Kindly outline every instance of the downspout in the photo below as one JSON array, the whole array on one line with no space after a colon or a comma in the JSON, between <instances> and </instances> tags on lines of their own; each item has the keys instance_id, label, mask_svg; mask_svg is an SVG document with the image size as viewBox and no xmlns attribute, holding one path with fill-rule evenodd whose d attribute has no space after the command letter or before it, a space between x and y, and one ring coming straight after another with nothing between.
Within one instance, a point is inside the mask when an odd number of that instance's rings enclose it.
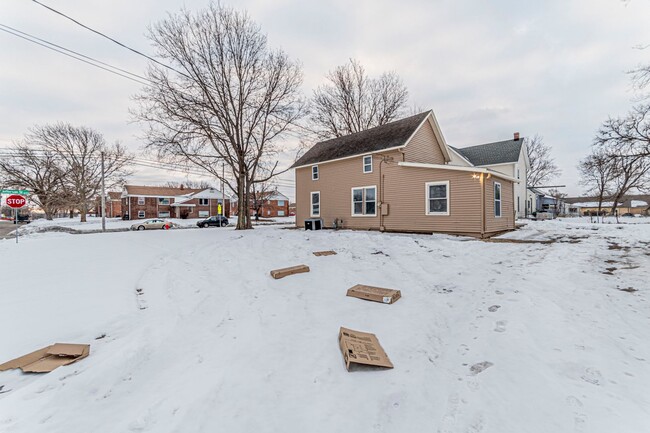
<instances>
[{"instance_id":1,"label":"downspout","mask_svg":"<svg viewBox=\"0 0 650 433\"><path fill-rule=\"evenodd\" d=\"M485 233L486 229L486 214L485 207L486 209L485 190L484 173L481 173L480 176L481 198L481 238L484 238Z\"/></svg>"},{"instance_id":2,"label":"downspout","mask_svg":"<svg viewBox=\"0 0 650 433\"><path fill-rule=\"evenodd\" d=\"M382 155L379 167L379 218L380 216L379 224L379 228L381 232L385 231L385 227L383 223L384 215L383 216L384 196L384 189L385 177L382 173L382 165L385 161L387 163L394 158L384 155Z\"/></svg>"}]
</instances>

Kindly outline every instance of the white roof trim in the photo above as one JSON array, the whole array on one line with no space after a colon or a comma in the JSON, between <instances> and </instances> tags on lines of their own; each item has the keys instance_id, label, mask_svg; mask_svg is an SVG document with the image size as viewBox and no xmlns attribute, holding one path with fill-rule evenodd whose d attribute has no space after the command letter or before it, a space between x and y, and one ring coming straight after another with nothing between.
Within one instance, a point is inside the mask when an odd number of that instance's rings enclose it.
<instances>
[{"instance_id":1,"label":"white roof trim","mask_svg":"<svg viewBox=\"0 0 650 433\"><path fill-rule=\"evenodd\" d=\"M446 170L463 171L477 173L482 173L487 174L517 183L521 183L518 179L511 177L495 171L483 168L477 167L467 167L451 165L435 164L420 163L406 162L398 162L399 166L419 168L440 169Z\"/></svg>"},{"instance_id":2,"label":"white roof trim","mask_svg":"<svg viewBox=\"0 0 650 433\"><path fill-rule=\"evenodd\" d=\"M293 168L296 169L315 166L320 165L327 163L333 162L359 157L366 156L372 154L376 154L383 153L389 151L403 148L406 145L394 146L396 147L387 148L370 152L361 153L349 156L333 159L328 160L314 163L306 164L299 166Z\"/></svg>"}]
</instances>

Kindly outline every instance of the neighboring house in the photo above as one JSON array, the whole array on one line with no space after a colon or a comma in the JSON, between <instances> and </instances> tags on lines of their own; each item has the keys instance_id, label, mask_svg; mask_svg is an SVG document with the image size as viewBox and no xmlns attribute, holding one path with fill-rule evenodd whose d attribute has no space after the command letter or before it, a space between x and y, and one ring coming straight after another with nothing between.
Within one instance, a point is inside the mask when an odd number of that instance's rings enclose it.
<instances>
[{"instance_id":1,"label":"neighboring house","mask_svg":"<svg viewBox=\"0 0 650 433\"><path fill-rule=\"evenodd\" d=\"M317 143L294 164L296 180L296 225L302 228L308 218L322 218L325 227L337 227L386 231L463 234L482 237L513 229L515 225L514 195L519 179L488 167L478 167L454 151L447 145L432 110L361 132Z\"/></svg>"},{"instance_id":2,"label":"neighboring house","mask_svg":"<svg viewBox=\"0 0 650 433\"><path fill-rule=\"evenodd\" d=\"M617 206L617 211L619 215L627 214L627 213L635 215L648 215L648 202L641 200L635 200L629 199L622 202L619 202ZM579 213L584 216L593 216L598 215L598 201L587 201L583 202L576 202L571 204L571 206L579 210ZM602 201L600 209L600 215L611 215L614 203L611 201Z\"/></svg>"},{"instance_id":3,"label":"neighboring house","mask_svg":"<svg viewBox=\"0 0 650 433\"><path fill-rule=\"evenodd\" d=\"M121 192L108 192L106 196L106 200L105 204L106 208L106 217L109 218L122 217L122 209ZM96 216L102 216L101 196L96 198L95 202Z\"/></svg>"},{"instance_id":4,"label":"neighboring house","mask_svg":"<svg viewBox=\"0 0 650 433\"><path fill-rule=\"evenodd\" d=\"M282 217L289 216L289 198L276 190L260 194L260 199L262 202L259 212L259 217ZM252 210L251 214L254 215L255 209L251 208Z\"/></svg>"},{"instance_id":5,"label":"neighboring house","mask_svg":"<svg viewBox=\"0 0 650 433\"><path fill-rule=\"evenodd\" d=\"M219 214L219 205L223 202L221 192L215 189L190 189L182 187L169 187L126 185L121 195L123 214L130 220L149 218L204 218ZM230 204L227 198L223 210L226 216L230 215L229 210Z\"/></svg>"},{"instance_id":6,"label":"neighboring house","mask_svg":"<svg viewBox=\"0 0 650 433\"><path fill-rule=\"evenodd\" d=\"M524 140L519 138L519 133L513 133L513 140L508 140L462 148L450 147L453 153L461 157L458 164L462 165L463 160L470 163L472 166L488 168L515 178L520 181L515 186L515 190L514 205L517 218L521 218L527 216L534 211L530 206L533 204L528 201L527 190L527 182L530 165Z\"/></svg>"}]
</instances>

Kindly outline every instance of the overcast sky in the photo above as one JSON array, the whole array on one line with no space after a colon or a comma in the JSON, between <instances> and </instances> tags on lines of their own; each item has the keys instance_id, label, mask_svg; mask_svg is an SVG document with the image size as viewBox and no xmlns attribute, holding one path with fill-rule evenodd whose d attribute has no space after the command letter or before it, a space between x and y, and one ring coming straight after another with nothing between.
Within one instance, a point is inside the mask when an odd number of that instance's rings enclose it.
<instances>
[{"instance_id":1,"label":"overcast sky","mask_svg":"<svg viewBox=\"0 0 650 433\"><path fill-rule=\"evenodd\" d=\"M515 130L526 136L538 133L553 147L554 156L564 173L555 183L566 184L569 195L580 194L576 169L577 162L588 153L596 128L609 116L623 115L632 105L634 96L627 71L642 63L650 63L650 49L642 50L635 47L650 44L650 3L646 0L547 0L536 2L485 0L349 1L243 0L223 3L248 11L268 35L270 46L281 48L304 65L304 93L309 96L327 71L355 56L372 76L391 69L400 75L410 91L410 105L434 110L448 144L461 147L510 138ZM141 151L143 143L138 138L140 125L130 123L131 96L139 90L139 85L0 31L0 147L6 147L34 124L62 121L98 128L109 141L120 140L134 151ZM121 0L103 1L43 0L41 1L144 52L153 52L145 36L148 25L185 6L191 10L204 7L208 0ZM0 5L0 24L7 25L142 75L146 61L28 0L1 0ZM183 180L184 175L141 168L130 183L158 184L171 180ZM281 190L293 197L291 173L283 177Z\"/></svg>"}]
</instances>

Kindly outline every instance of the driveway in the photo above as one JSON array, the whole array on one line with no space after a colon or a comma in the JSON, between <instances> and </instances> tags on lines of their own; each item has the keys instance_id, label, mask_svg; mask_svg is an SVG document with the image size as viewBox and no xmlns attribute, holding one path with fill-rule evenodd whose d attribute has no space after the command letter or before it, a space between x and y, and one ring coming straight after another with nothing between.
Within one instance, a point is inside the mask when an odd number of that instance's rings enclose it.
<instances>
[{"instance_id":1,"label":"driveway","mask_svg":"<svg viewBox=\"0 0 650 433\"><path fill-rule=\"evenodd\" d=\"M13 231L15 226L12 222L4 221L0 221L0 239L8 238L9 237L9 233Z\"/></svg>"}]
</instances>

